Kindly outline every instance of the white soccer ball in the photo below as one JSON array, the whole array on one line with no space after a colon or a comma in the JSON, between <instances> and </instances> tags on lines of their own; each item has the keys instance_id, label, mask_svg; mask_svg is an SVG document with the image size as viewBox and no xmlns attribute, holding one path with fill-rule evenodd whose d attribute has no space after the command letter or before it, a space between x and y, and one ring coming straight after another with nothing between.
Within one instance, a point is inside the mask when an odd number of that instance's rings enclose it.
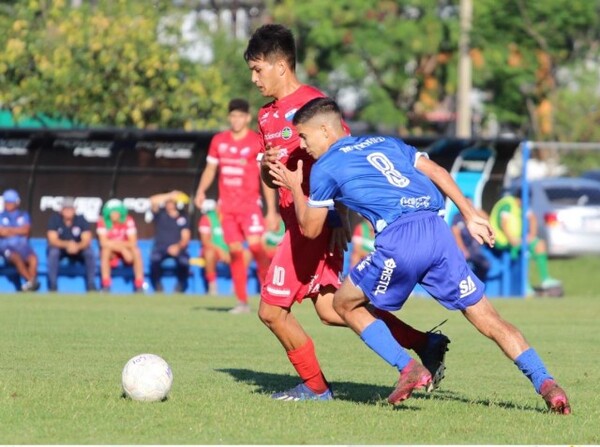
<instances>
[{"instance_id":1,"label":"white soccer ball","mask_svg":"<svg viewBox=\"0 0 600 447\"><path fill-rule=\"evenodd\" d=\"M173 381L173 375L169 364L159 356L154 354L140 354L130 359L123 368L122 375L122 385L125 395L136 401L159 401L166 398L171 388Z\"/></svg>"}]
</instances>

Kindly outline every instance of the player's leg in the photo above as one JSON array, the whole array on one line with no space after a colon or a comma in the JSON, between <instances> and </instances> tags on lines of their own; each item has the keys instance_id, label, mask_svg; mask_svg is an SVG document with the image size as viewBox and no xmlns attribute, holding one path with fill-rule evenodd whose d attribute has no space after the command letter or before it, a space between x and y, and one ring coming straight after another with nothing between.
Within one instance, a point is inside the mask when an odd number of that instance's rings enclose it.
<instances>
[{"instance_id":1,"label":"player's leg","mask_svg":"<svg viewBox=\"0 0 600 447\"><path fill-rule=\"evenodd\" d=\"M265 229L264 224L264 220L261 209L257 206L254 212L238 216L239 222L239 226L244 235L244 237L248 244L248 248L257 265L257 273L259 281L262 286L270 264L270 258L264 248L262 238Z\"/></svg>"},{"instance_id":2,"label":"player's leg","mask_svg":"<svg viewBox=\"0 0 600 447\"><path fill-rule=\"evenodd\" d=\"M204 268L204 276L207 283L207 291L209 295L217 295L218 292L217 287L217 276L216 269L217 263L219 259L219 254L216 248L212 246L203 246L201 257L203 258L205 263Z\"/></svg>"},{"instance_id":3,"label":"player's leg","mask_svg":"<svg viewBox=\"0 0 600 447\"><path fill-rule=\"evenodd\" d=\"M235 314L240 313L248 313L250 310L248 303L247 284L247 267L244 258L244 245L243 247L244 236L236 217L236 215L230 213L226 213L221 215L221 223L223 230L224 239L228 246L230 257L230 268L234 290L238 303L230 312Z\"/></svg>"},{"instance_id":4,"label":"player's leg","mask_svg":"<svg viewBox=\"0 0 600 447\"><path fill-rule=\"evenodd\" d=\"M312 339L307 334L291 312L289 308L278 307L261 299L258 316L277 338L285 349L288 358L302 380L301 384L292 389L272 394L273 399L294 401L301 400L329 400L333 397L328 384L319 364Z\"/></svg>"},{"instance_id":5,"label":"player's leg","mask_svg":"<svg viewBox=\"0 0 600 447\"><path fill-rule=\"evenodd\" d=\"M389 364L397 369L400 375L396 388L388 398L389 403L395 404L409 398L415 388L428 387L432 380L432 376L426 368L411 358L405 349L395 340L386 324L380 319L374 317L367 307L369 301L360 288L356 287L352 282L350 278L346 278L342 285L335 295L333 302L334 308L352 330L359 335L363 342Z\"/></svg>"},{"instance_id":6,"label":"player's leg","mask_svg":"<svg viewBox=\"0 0 600 447\"><path fill-rule=\"evenodd\" d=\"M155 247L151 250L150 261L150 281L153 288L156 292L163 292L164 289L161 281L162 271L161 263L166 256L167 255L166 250Z\"/></svg>"},{"instance_id":7,"label":"player's leg","mask_svg":"<svg viewBox=\"0 0 600 447\"><path fill-rule=\"evenodd\" d=\"M187 250L182 250L179 254L175 259L176 263L176 270L177 284L175 288L175 292L184 292L187 290L189 278L190 269L189 268L189 254Z\"/></svg>"},{"instance_id":8,"label":"player's leg","mask_svg":"<svg viewBox=\"0 0 600 447\"><path fill-rule=\"evenodd\" d=\"M390 312L378 309L368 304L366 307L372 315L385 323L395 340L404 348L414 350L419 356L423 365L429 370L432 376L438 379L433 381L429 391L436 389L444 377L445 365L445 357L450 341L444 334L431 331L426 333L415 329L398 318ZM323 324L332 326L345 327L346 323L333 308L333 298L337 287L329 286L321 287L320 295L312 299L317 313Z\"/></svg>"},{"instance_id":9,"label":"player's leg","mask_svg":"<svg viewBox=\"0 0 600 447\"><path fill-rule=\"evenodd\" d=\"M307 295L308 281L304 282L299 279L292 257L292 247L289 232L286 232L281 243L278 247L267 273L261 293L261 301L259 309L259 317L278 339L285 350L288 358L302 380L301 384L289 390L273 394L273 398L281 400L328 400L332 398L331 391L318 362L313 342L309 335L303 329L290 310L293 303ZM309 258L306 263L311 263Z\"/></svg>"},{"instance_id":10,"label":"player's leg","mask_svg":"<svg viewBox=\"0 0 600 447\"><path fill-rule=\"evenodd\" d=\"M134 274L134 283L135 291L139 292L143 291L144 281L144 269L142 256L141 251L137 245L130 249L131 256Z\"/></svg>"},{"instance_id":11,"label":"player's leg","mask_svg":"<svg viewBox=\"0 0 600 447\"><path fill-rule=\"evenodd\" d=\"M119 253L112 248L106 247L101 247L100 252L101 287L104 292L110 291L112 280L111 276L112 270L114 266L118 265L119 259Z\"/></svg>"},{"instance_id":12,"label":"player's leg","mask_svg":"<svg viewBox=\"0 0 600 447\"><path fill-rule=\"evenodd\" d=\"M463 314L481 333L495 342L508 358L512 360L519 369L532 383L537 393L542 395L550 410L558 413L567 414L571 411L566 393L559 387L547 370L542 360L534 349L529 346L522 333L514 326L502 318L486 297L484 296L479 302L463 310Z\"/></svg>"},{"instance_id":13,"label":"player's leg","mask_svg":"<svg viewBox=\"0 0 600 447\"><path fill-rule=\"evenodd\" d=\"M48 291L57 291L57 281L58 275L59 265L61 254L61 249L57 247L48 247L47 252L47 264L48 286Z\"/></svg>"},{"instance_id":14,"label":"player's leg","mask_svg":"<svg viewBox=\"0 0 600 447\"><path fill-rule=\"evenodd\" d=\"M83 258L84 266L85 264L86 286L88 291L95 291L96 289L95 279L96 271L96 257L93 249L89 246L80 253Z\"/></svg>"}]
</instances>

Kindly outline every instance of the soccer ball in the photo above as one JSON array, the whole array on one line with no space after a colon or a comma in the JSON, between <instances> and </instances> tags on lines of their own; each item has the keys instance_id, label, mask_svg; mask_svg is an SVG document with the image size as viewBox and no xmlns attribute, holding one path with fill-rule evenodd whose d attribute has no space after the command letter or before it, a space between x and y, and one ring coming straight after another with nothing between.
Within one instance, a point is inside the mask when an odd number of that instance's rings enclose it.
<instances>
[{"instance_id":1,"label":"soccer ball","mask_svg":"<svg viewBox=\"0 0 600 447\"><path fill-rule=\"evenodd\" d=\"M171 369L167 362L159 356L154 354L140 354L130 359L125 365L122 372L122 387L126 396L137 401L158 401L166 398L172 386L173 378Z\"/></svg>"}]
</instances>

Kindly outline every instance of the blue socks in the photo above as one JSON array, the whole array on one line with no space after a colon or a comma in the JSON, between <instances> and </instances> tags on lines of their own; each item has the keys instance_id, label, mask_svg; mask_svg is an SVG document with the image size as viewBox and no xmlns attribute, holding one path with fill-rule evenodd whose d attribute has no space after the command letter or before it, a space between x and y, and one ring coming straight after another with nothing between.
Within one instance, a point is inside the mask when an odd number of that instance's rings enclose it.
<instances>
[{"instance_id":1,"label":"blue socks","mask_svg":"<svg viewBox=\"0 0 600 447\"><path fill-rule=\"evenodd\" d=\"M541 359L533 348L529 348L518 356L514 362L520 370L532 383L537 393L539 394L543 382L547 379L554 379L547 371L546 368Z\"/></svg>"},{"instance_id":2,"label":"blue socks","mask_svg":"<svg viewBox=\"0 0 600 447\"><path fill-rule=\"evenodd\" d=\"M376 319L373 323L366 327L360 335L363 342L388 363L401 371L412 359L403 347L399 345L397 341L393 337L389 329L382 320Z\"/></svg>"}]
</instances>

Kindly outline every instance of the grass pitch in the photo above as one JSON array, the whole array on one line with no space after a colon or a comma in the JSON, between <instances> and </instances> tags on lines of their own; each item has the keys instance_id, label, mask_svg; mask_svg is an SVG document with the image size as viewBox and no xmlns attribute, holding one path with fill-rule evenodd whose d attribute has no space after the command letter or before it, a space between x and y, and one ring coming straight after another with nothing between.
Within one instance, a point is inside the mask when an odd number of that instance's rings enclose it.
<instances>
[{"instance_id":1,"label":"grass pitch","mask_svg":"<svg viewBox=\"0 0 600 447\"><path fill-rule=\"evenodd\" d=\"M566 298L493 300L503 316L521 329L572 399L573 415L565 417L549 414L530 384L491 342L479 335L459 313L450 313L428 298L411 299L399 315L417 328L426 329L449 317L442 329L452 340L447 358L447 373L440 389L431 394L419 392L395 409L384 401L397 380L397 373L374 354L348 329L324 327L318 320L310 302L295 306L295 313L314 339L321 364L336 393L336 401L291 403L272 401L268 394L297 384L297 379L278 342L254 315L230 315L225 311L235 303L233 299L169 295L146 296L18 294L0 295L0 444L600 444L600 375L598 371L600 303L598 294L600 258L584 258L551 262L551 273L565 281ZM121 369L129 358L144 351L159 354L171 364L175 381L168 401L157 403L134 402L121 398L120 379Z\"/></svg>"}]
</instances>

